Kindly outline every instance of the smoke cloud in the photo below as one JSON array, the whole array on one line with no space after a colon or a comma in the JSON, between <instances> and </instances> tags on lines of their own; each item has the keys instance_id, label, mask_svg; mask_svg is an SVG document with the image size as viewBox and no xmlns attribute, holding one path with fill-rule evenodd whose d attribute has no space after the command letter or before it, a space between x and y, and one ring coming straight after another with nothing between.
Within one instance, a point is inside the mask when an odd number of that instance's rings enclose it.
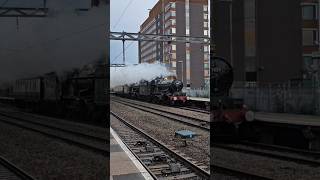
<instances>
[{"instance_id":1,"label":"smoke cloud","mask_svg":"<svg viewBox=\"0 0 320 180\"><path fill-rule=\"evenodd\" d=\"M124 67L114 67L110 68L110 87L112 88L117 86L120 85L130 84L138 82L141 80L147 80L149 81L157 77L162 76L166 76L175 75L175 74L169 71L164 65L158 63L152 64L145 63L136 65L131 65Z\"/></svg>"},{"instance_id":2,"label":"smoke cloud","mask_svg":"<svg viewBox=\"0 0 320 180\"><path fill-rule=\"evenodd\" d=\"M39 18L20 18L2 17L0 23L0 82L6 82L21 78L27 78L37 76L54 71L58 72L67 71L76 68L80 68L84 65L99 59L106 50L106 32L107 26L106 7L105 3L101 3L98 7L91 7L91 1L85 0L47 0L48 16ZM5 6L11 7L15 6L20 7L42 7L42 0L36 0L29 1L21 0L10 0ZM79 11L78 8L87 9L87 11Z\"/></svg>"}]
</instances>

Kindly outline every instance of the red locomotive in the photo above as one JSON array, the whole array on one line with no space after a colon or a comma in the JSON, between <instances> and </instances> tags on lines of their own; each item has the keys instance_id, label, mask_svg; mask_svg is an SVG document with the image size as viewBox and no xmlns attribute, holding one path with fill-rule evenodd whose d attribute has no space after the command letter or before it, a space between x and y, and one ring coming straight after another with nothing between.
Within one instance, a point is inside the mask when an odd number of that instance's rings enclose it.
<instances>
[{"instance_id":1,"label":"red locomotive","mask_svg":"<svg viewBox=\"0 0 320 180\"><path fill-rule=\"evenodd\" d=\"M233 81L233 70L231 65L227 61L222 58L214 57L213 62L211 68L211 88L212 88L210 101L211 103L211 110L212 114L211 119L211 129L213 129L213 140L221 140L231 139L232 140L240 138L240 139L244 138L246 139L254 137L252 128L251 127L252 123L251 123L254 119L254 113L248 109L241 99L236 99L229 97L229 91L232 85Z\"/></svg>"}]
</instances>

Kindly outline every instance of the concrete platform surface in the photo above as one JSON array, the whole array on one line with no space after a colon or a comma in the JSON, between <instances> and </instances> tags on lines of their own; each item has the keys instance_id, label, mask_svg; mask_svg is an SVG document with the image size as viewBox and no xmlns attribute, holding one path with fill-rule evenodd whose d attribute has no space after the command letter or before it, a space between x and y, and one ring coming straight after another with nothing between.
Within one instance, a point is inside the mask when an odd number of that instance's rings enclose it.
<instances>
[{"instance_id":1,"label":"concrete platform surface","mask_svg":"<svg viewBox=\"0 0 320 180\"><path fill-rule=\"evenodd\" d=\"M120 138L112 128L110 128L110 180L153 180L153 178L143 166L136 158L132 153L121 140Z\"/></svg>"},{"instance_id":2,"label":"concrete platform surface","mask_svg":"<svg viewBox=\"0 0 320 180\"><path fill-rule=\"evenodd\" d=\"M255 115L255 119L259 121L262 121L276 123L291 124L295 125L314 126L319 126L320 128L320 116L310 115L291 114L283 113L274 113L260 112L256 112Z\"/></svg>"},{"instance_id":3,"label":"concrete platform surface","mask_svg":"<svg viewBox=\"0 0 320 180\"><path fill-rule=\"evenodd\" d=\"M197 101L201 101L210 102L210 98L206 98L196 97L189 97L189 100Z\"/></svg>"}]
</instances>

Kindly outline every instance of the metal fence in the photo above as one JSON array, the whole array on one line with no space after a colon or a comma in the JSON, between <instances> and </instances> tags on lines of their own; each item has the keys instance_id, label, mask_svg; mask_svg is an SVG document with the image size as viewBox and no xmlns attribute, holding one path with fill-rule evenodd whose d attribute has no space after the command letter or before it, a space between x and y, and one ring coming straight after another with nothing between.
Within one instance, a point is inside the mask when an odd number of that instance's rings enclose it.
<instances>
[{"instance_id":1,"label":"metal fence","mask_svg":"<svg viewBox=\"0 0 320 180\"><path fill-rule=\"evenodd\" d=\"M186 95L192 97L196 97L209 98L210 96L210 88L202 88L192 89L188 89L184 88L182 91L186 93Z\"/></svg>"},{"instance_id":2,"label":"metal fence","mask_svg":"<svg viewBox=\"0 0 320 180\"><path fill-rule=\"evenodd\" d=\"M257 86L243 85L234 85L231 90L230 95L235 98L242 98L247 105L251 108L257 111L273 112L282 113L288 113L311 114L320 114L320 92L319 87L312 86L306 87L300 86L296 86L292 87L289 83L284 83L282 84L265 84Z\"/></svg>"}]
</instances>

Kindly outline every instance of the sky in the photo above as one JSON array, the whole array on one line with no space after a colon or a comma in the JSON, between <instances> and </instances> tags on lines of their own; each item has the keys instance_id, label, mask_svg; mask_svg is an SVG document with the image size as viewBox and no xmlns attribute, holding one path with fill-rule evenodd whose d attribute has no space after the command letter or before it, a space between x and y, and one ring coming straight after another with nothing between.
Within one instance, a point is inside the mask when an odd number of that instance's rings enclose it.
<instances>
[{"instance_id":1,"label":"sky","mask_svg":"<svg viewBox=\"0 0 320 180\"><path fill-rule=\"evenodd\" d=\"M140 26L149 15L149 10L156 4L158 0L110 0L111 11L110 12L110 28L111 32L123 32L121 31L130 32L135 32L135 33L139 32ZM111 41L110 46L110 60L111 64L122 64L123 59L122 52L122 41ZM125 42L125 45L129 47L126 50L126 64L134 64L138 63L138 42ZM122 13L124 15L121 17Z\"/></svg>"},{"instance_id":2,"label":"sky","mask_svg":"<svg viewBox=\"0 0 320 180\"><path fill-rule=\"evenodd\" d=\"M106 48L106 6L102 4L98 7L91 8L89 0L47 0L47 6L49 10L48 16L44 18L18 18L18 27L16 18L8 17L0 17L0 83L17 79L38 76L53 71L60 72L74 68L79 68L86 64L102 58ZM10 0L5 3L4 7L16 6L23 7L42 7L43 0ZM85 12L79 12L75 10L78 8L90 8ZM5 1L0 0L0 7Z\"/></svg>"}]
</instances>

